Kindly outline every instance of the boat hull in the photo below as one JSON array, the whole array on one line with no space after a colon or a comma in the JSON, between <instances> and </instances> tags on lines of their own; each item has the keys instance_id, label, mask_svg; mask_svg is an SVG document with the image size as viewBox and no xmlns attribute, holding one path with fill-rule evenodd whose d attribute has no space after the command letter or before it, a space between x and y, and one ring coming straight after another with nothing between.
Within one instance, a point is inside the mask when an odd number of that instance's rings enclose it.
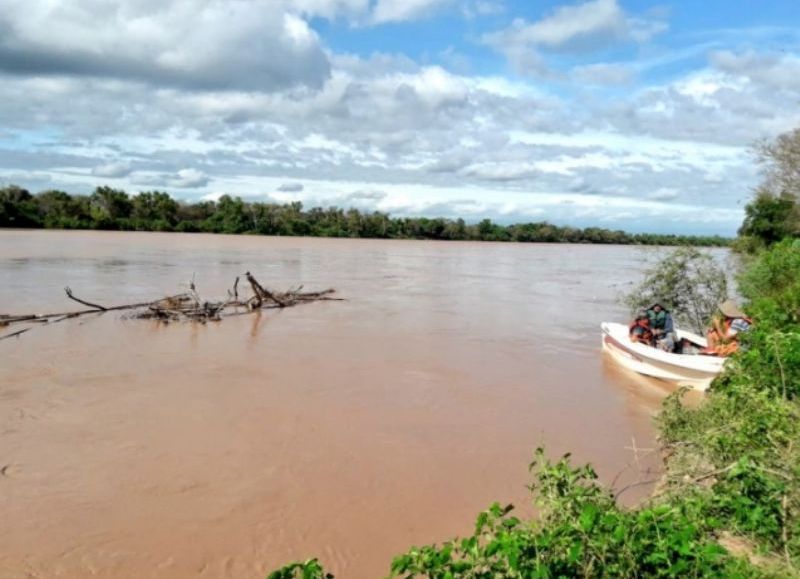
<instances>
[{"instance_id":1,"label":"boat hull","mask_svg":"<svg viewBox=\"0 0 800 579\"><path fill-rule=\"evenodd\" d=\"M677 354L665 352L643 344L631 342L628 336L628 327L622 324L605 322L601 324L603 349L621 365L635 372L702 391L707 390L713 380L722 370L725 359L711 356ZM687 337L696 343L704 343L703 339L695 335L678 331L679 338Z\"/></svg>"}]
</instances>

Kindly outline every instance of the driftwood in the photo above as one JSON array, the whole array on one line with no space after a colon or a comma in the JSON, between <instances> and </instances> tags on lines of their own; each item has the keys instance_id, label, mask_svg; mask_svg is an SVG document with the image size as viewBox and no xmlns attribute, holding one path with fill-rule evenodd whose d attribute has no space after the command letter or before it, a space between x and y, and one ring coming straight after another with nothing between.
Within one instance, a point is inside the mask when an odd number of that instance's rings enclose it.
<instances>
[{"instance_id":1,"label":"driftwood","mask_svg":"<svg viewBox=\"0 0 800 579\"><path fill-rule=\"evenodd\" d=\"M97 315L112 311L129 311L126 317L133 319L146 319L164 322L185 321L204 323L211 321L219 321L224 317L273 308L284 308L313 301L334 300L341 299L330 296L336 291L331 289L316 292L301 292L303 286L282 293L266 290L249 271L244 275L252 290L253 296L239 298L239 275L235 279L232 290L228 290L228 299L221 301L203 301L199 295L193 278L190 284L190 291L146 302L119 305L107 307L81 299L75 296L69 287L64 288L68 298L90 308L76 311L42 314L0 315L0 328L7 327L13 324L27 324L27 327L0 336L0 340L18 336L33 328L32 324L51 324L74 318L93 314Z\"/></svg>"}]
</instances>

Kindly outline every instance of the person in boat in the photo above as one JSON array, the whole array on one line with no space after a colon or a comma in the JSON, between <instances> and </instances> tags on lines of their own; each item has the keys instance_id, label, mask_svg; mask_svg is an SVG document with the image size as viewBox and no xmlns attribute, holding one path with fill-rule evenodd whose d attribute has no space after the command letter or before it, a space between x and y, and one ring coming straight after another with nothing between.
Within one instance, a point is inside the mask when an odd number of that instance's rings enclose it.
<instances>
[{"instance_id":1,"label":"person in boat","mask_svg":"<svg viewBox=\"0 0 800 579\"><path fill-rule=\"evenodd\" d=\"M646 310L649 321L650 328L654 338L654 346L662 350L669 352L674 351L677 337L675 332L673 319L671 313L663 307L660 303L656 302Z\"/></svg>"},{"instance_id":2,"label":"person in boat","mask_svg":"<svg viewBox=\"0 0 800 579\"><path fill-rule=\"evenodd\" d=\"M649 318L646 312L642 311L636 317L629 327L629 337L632 343L643 343L649 346L652 346L654 341L654 337L649 325Z\"/></svg>"},{"instance_id":3,"label":"person in boat","mask_svg":"<svg viewBox=\"0 0 800 579\"><path fill-rule=\"evenodd\" d=\"M754 322L741 311L733 300L727 300L718 306L718 314L712 319L711 326L707 333L707 347L702 353L720 356L729 356L738 350L738 339L740 333L748 330Z\"/></svg>"}]
</instances>

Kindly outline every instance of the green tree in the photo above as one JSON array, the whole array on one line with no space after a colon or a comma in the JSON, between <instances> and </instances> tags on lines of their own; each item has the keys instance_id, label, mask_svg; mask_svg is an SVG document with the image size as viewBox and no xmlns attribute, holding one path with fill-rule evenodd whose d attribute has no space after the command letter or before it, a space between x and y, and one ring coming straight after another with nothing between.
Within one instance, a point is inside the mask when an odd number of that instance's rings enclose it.
<instances>
[{"instance_id":1,"label":"green tree","mask_svg":"<svg viewBox=\"0 0 800 579\"><path fill-rule=\"evenodd\" d=\"M0 226L63 228L127 229L190 232L199 231L277 235L307 235L333 237L399 238L533 242L620 243L726 245L728 240L717 237L689 237L669 235L641 234L633 236L623 232L597 228L581 229L557 226L546 222L499 225L487 218L475 224L468 224L462 219L418 217L412 218L394 218L382 212L362 212L354 208L345 210L337 207L304 209L300 201L287 204L261 203L248 203L239 198L224 195L218 202L204 201L193 203L178 202L163 191L141 192L130 199L124 191L107 187L98 187L91 196L73 195L60 191L45 191L34 197L20 187L10 186L2 190Z\"/></svg>"},{"instance_id":2,"label":"green tree","mask_svg":"<svg viewBox=\"0 0 800 579\"><path fill-rule=\"evenodd\" d=\"M0 189L0 227L37 227L41 225L35 200L28 190L14 185L10 185Z\"/></svg>"},{"instance_id":3,"label":"green tree","mask_svg":"<svg viewBox=\"0 0 800 579\"><path fill-rule=\"evenodd\" d=\"M800 223L797 219L797 205L796 198L788 194L774 195L766 190L761 190L751 202L745 208L745 219L738 232L740 236L753 241L755 245L750 247L769 246L788 236L795 236L799 233L798 228Z\"/></svg>"},{"instance_id":4,"label":"green tree","mask_svg":"<svg viewBox=\"0 0 800 579\"><path fill-rule=\"evenodd\" d=\"M233 198L228 195L224 195L216 202L216 208L213 214L205 221L204 226L208 231L219 233L227 233L234 234L252 231L254 224L253 214L248 206L239 197Z\"/></svg>"},{"instance_id":5,"label":"green tree","mask_svg":"<svg viewBox=\"0 0 800 579\"><path fill-rule=\"evenodd\" d=\"M465 221L461 218L459 218L454 221L448 221L446 227L444 234L448 240L464 240L469 238L469 236Z\"/></svg>"},{"instance_id":6,"label":"green tree","mask_svg":"<svg viewBox=\"0 0 800 579\"><path fill-rule=\"evenodd\" d=\"M127 220L130 216L132 205L130 199L125 191L116 189L106 186L96 187L96 189L90 197L90 204L91 216L96 227L102 229L114 229L121 228L120 220Z\"/></svg>"},{"instance_id":7,"label":"green tree","mask_svg":"<svg viewBox=\"0 0 800 579\"><path fill-rule=\"evenodd\" d=\"M727 298L727 279L724 271L709 254L692 247L681 247L671 252L654 266L646 271L644 280L623 298L623 302L630 308L632 313L658 302L670 311L677 325L699 332L706 328L719 304Z\"/></svg>"},{"instance_id":8,"label":"green tree","mask_svg":"<svg viewBox=\"0 0 800 579\"><path fill-rule=\"evenodd\" d=\"M384 238L388 236L390 218L385 214L378 211L364 215L362 221L362 233L364 237L373 238Z\"/></svg>"},{"instance_id":9,"label":"green tree","mask_svg":"<svg viewBox=\"0 0 800 579\"><path fill-rule=\"evenodd\" d=\"M177 223L179 206L167 193L156 191L142 192L131 199L131 219L140 227L144 229L171 229Z\"/></svg>"},{"instance_id":10,"label":"green tree","mask_svg":"<svg viewBox=\"0 0 800 579\"><path fill-rule=\"evenodd\" d=\"M254 228L255 232L264 235L277 235L281 233L281 217L279 207L273 204L258 203L253 205L253 212Z\"/></svg>"},{"instance_id":11,"label":"green tree","mask_svg":"<svg viewBox=\"0 0 800 579\"><path fill-rule=\"evenodd\" d=\"M346 225L349 237L362 237L363 218L360 212L356 209L348 209L345 215Z\"/></svg>"},{"instance_id":12,"label":"green tree","mask_svg":"<svg viewBox=\"0 0 800 579\"><path fill-rule=\"evenodd\" d=\"M746 207L746 217L739 231L740 238L738 248L750 252L764 246L769 246L785 237L800 237L800 128L785 133L770 141L762 141L756 145L758 160L762 167L762 182L758 188L754 199Z\"/></svg>"}]
</instances>

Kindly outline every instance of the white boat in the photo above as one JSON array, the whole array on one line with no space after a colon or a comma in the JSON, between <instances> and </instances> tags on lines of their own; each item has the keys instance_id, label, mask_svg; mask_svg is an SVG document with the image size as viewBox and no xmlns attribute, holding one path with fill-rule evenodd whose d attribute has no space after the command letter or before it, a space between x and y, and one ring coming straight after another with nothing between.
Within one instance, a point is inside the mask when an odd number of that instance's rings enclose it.
<instances>
[{"instance_id":1,"label":"white boat","mask_svg":"<svg viewBox=\"0 0 800 579\"><path fill-rule=\"evenodd\" d=\"M641 343L633 342L629 339L629 329L627 325L617 323L603 322L601 326L602 332L602 346L615 360L625 367L639 373L675 383L680 386L688 386L701 391L707 390L712 381L722 370L726 359L721 357L691 354L678 354L664 351ZM705 338L687 331L675 330L679 339L686 339L701 347L706 347L707 343Z\"/></svg>"}]
</instances>

